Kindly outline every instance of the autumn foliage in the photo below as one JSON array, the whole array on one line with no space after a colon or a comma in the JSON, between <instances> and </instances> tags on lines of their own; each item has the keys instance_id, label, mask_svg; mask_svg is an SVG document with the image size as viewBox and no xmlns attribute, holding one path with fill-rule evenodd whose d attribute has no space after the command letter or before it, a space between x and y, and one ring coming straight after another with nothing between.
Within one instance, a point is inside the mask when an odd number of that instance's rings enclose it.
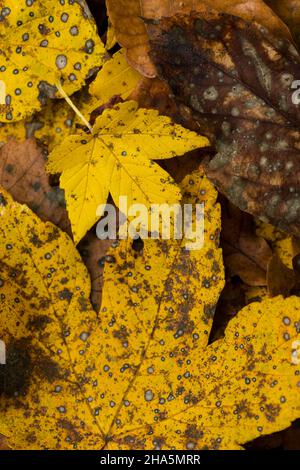
<instances>
[{"instance_id":1,"label":"autumn foliage","mask_svg":"<svg viewBox=\"0 0 300 470\"><path fill-rule=\"evenodd\" d=\"M299 448L300 383L300 105L292 99L295 81L300 79L299 1L153 0L22 1L5 0L0 9L0 338L6 346L5 364L0 364L0 449L186 450L255 448L264 437L275 447ZM193 251L186 248L186 239L164 239L160 234L154 239L99 240L96 235L96 224L105 214L105 203L112 203L118 211L120 196L126 196L129 204L144 204L149 211L153 204L204 205L204 245Z\"/></svg>"}]
</instances>

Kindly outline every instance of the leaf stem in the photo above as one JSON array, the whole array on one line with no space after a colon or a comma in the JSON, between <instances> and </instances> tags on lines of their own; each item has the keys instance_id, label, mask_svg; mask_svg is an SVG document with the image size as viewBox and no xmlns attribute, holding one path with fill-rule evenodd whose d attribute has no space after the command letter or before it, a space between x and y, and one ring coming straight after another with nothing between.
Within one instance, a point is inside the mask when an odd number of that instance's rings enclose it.
<instances>
[{"instance_id":1,"label":"leaf stem","mask_svg":"<svg viewBox=\"0 0 300 470\"><path fill-rule=\"evenodd\" d=\"M75 105L70 98L66 93L63 88L59 80L56 84L56 86L59 92L69 105L83 122L85 125L89 130L92 135L93 132L93 128L86 118L83 115Z\"/></svg>"}]
</instances>

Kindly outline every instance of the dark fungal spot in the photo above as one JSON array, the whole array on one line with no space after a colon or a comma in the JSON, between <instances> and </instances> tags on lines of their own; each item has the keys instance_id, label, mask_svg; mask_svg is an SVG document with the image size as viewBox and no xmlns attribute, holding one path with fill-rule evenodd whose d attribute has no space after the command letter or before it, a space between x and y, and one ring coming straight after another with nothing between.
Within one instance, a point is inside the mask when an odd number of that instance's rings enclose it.
<instances>
[{"instance_id":1,"label":"dark fungal spot","mask_svg":"<svg viewBox=\"0 0 300 470\"><path fill-rule=\"evenodd\" d=\"M68 289L67 288L63 289L63 290L59 292L59 298L62 300L66 300L70 302L73 296L72 292Z\"/></svg>"},{"instance_id":2,"label":"dark fungal spot","mask_svg":"<svg viewBox=\"0 0 300 470\"><path fill-rule=\"evenodd\" d=\"M31 361L29 352L30 344L30 340L27 338L23 338L18 340L13 340L6 344L6 365L0 365L0 395L2 394L13 397L16 393L24 393L28 390L30 376L32 368L31 367Z\"/></svg>"}]
</instances>

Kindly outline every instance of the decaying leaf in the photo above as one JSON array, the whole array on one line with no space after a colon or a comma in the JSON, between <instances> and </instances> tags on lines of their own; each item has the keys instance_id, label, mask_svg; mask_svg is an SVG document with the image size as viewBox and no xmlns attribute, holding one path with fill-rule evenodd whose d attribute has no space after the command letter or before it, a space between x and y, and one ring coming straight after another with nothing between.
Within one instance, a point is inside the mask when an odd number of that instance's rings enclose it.
<instances>
[{"instance_id":1,"label":"decaying leaf","mask_svg":"<svg viewBox=\"0 0 300 470\"><path fill-rule=\"evenodd\" d=\"M251 217L223 199L222 204L222 221L221 244L223 251L225 265L231 276L237 275L247 284L251 286L263 286L267 285L267 269L269 261L272 256L272 251L269 245L265 239L254 232L256 228Z\"/></svg>"},{"instance_id":2,"label":"decaying leaf","mask_svg":"<svg viewBox=\"0 0 300 470\"><path fill-rule=\"evenodd\" d=\"M185 357L185 352L179 349L185 345L188 350L207 344L215 305L223 286L222 254L218 247L220 226L220 208L216 203L217 193L205 178L191 176L185 180L186 203L205 202L206 223L205 228L205 244L201 250L188 252L183 241L145 240L143 254L129 239L112 249L106 265L106 283L100 321L88 304L89 287L85 270L69 238L52 225L40 222L27 207L14 203L5 192L1 191L1 238L0 253L2 261L0 271L2 302L0 306L1 331L8 347L8 365L5 372L9 377L2 392L0 407L0 427L8 421L10 432L10 445L14 448L69 448L75 445L79 448L99 448L106 444L108 428L115 422L113 416L122 404L122 397L137 372L145 351L155 348L159 354L168 346L177 357ZM12 301L14 306L14 317L7 316ZM37 426L36 416L43 410L43 414ZM10 354L17 358L10 368ZM114 387L106 388L111 380L116 380ZM116 289L112 298L111 287L116 283ZM15 320L20 314L20 322L16 328ZM169 341L159 343L161 335ZM151 338L151 349L146 347ZM26 426L19 423L28 419ZM152 339L152 331L157 333Z\"/></svg>"},{"instance_id":3,"label":"decaying leaf","mask_svg":"<svg viewBox=\"0 0 300 470\"><path fill-rule=\"evenodd\" d=\"M107 0L106 3L110 20L113 26L118 43L127 50L127 57L130 64L140 73L148 77L156 77L156 71L154 66L148 55L149 48L147 32L142 18L142 14L140 2L139 0Z\"/></svg>"},{"instance_id":4,"label":"decaying leaf","mask_svg":"<svg viewBox=\"0 0 300 470\"><path fill-rule=\"evenodd\" d=\"M128 64L125 55L125 50L123 49L114 54L112 58L106 62L89 88L89 92L99 100L103 105L110 100L112 96L119 95L124 100L132 93L142 76Z\"/></svg>"},{"instance_id":5,"label":"decaying leaf","mask_svg":"<svg viewBox=\"0 0 300 470\"><path fill-rule=\"evenodd\" d=\"M11 141L7 144L0 148L0 185L8 191L19 202L28 205L43 221L50 221L64 230L70 233L70 224L65 206L64 195L59 187L51 187L49 183L49 176L45 170L46 157L41 148L40 149L33 138L22 142L15 142Z\"/></svg>"},{"instance_id":6,"label":"decaying leaf","mask_svg":"<svg viewBox=\"0 0 300 470\"><path fill-rule=\"evenodd\" d=\"M111 109L106 109L101 116L97 118L92 135L84 133L68 137L61 145L57 146L49 156L48 169L53 172L62 172L60 183L65 192L69 216L71 221L74 239L77 243L102 215L104 211L96 213L99 205L106 204L109 192L116 205L119 206L119 196L127 195L128 206L136 202L145 205L165 203L173 204L179 201L181 197L179 189L167 172L152 160L168 158L183 154L196 148L208 145L208 140L189 131L178 125L173 125L168 117L160 116L153 110L138 109L137 103L130 101L118 105Z\"/></svg>"},{"instance_id":7,"label":"decaying leaf","mask_svg":"<svg viewBox=\"0 0 300 470\"><path fill-rule=\"evenodd\" d=\"M149 42L144 19L158 19L164 17L171 17L179 13L184 13L188 14L194 11L202 11L207 8L213 8L222 12L236 15L250 21L258 21L263 25L267 27L278 36L291 38L290 32L286 26L262 0L203 0L201 1L195 0L107 0L107 6L110 19L114 27L117 40L123 47L127 49L127 57L132 66L138 70L144 76L154 78L157 74L156 69L149 55Z\"/></svg>"},{"instance_id":8,"label":"decaying leaf","mask_svg":"<svg viewBox=\"0 0 300 470\"><path fill-rule=\"evenodd\" d=\"M278 255L274 254L271 258L268 264L267 275L267 283L269 295L272 297L279 295L283 295L285 298L289 295L295 286L296 282L296 278L294 273L292 269L290 269L283 263Z\"/></svg>"},{"instance_id":9,"label":"decaying leaf","mask_svg":"<svg viewBox=\"0 0 300 470\"><path fill-rule=\"evenodd\" d=\"M209 12L201 15L178 16L172 19L164 19L150 28L153 59L159 67L162 76L171 86L178 101L190 107L200 129L214 140L218 152L208 167L208 174L216 183L219 189L238 207L290 233L300 235L299 164L299 141L300 108L292 99L292 83L300 74L300 57L291 42L271 36L265 28L255 23L250 24L239 18L224 14Z\"/></svg>"},{"instance_id":10,"label":"decaying leaf","mask_svg":"<svg viewBox=\"0 0 300 470\"><path fill-rule=\"evenodd\" d=\"M91 378L94 369L93 358L86 355L89 344L87 340L91 332L96 330L98 324L96 314L92 309L88 298L90 287L86 270L70 238L50 223L43 223L26 207L12 201L7 192L1 191L1 201L0 212L1 219L0 270L2 300L0 305L1 338L5 341L7 352L7 364L1 367L1 388L0 433L7 422L8 430L18 438L9 441L13 448L56 448L67 447L70 439L74 444L85 436L87 448L98 444L101 438L95 433L91 439L92 419L88 397L93 397L96 390L93 386ZM38 415L41 427L36 426ZM83 384L83 376L87 382ZM63 391L64 397L59 393Z\"/></svg>"},{"instance_id":11,"label":"decaying leaf","mask_svg":"<svg viewBox=\"0 0 300 470\"><path fill-rule=\"evenodd\" d=\"M300 0L265 0L266 2L274 11L288 26L293 34L293 35L298 46L300 46Z\"/></svg>"},{"instance_id":12,"label":"decaying leaf","mask_svg":"<svg viewBox=\"0 0 300 470\"><path fill-rule=\"evenodd\" d=\"M110 252L113 258L105 270L106 287L99 321L89 306L85 271L69 238L50 224L41 223L26 207L15 204L5 192L1 191L1 232L5 233L6 241L1 243L1 328L8 347L7 379L0 404L0 427L9 423L9 443L12 448L91 449L238 449L250 439L282 429L300 415L299 395L300 373L295 344L300 338L300 300L296 296L285 300L281 297L249 305L230 322L225 337L207 346L215 304L223 286L223 271L218 239L220 227L220 209L216 202L216 192L205 178L190 176L184 182L188 202L205 202L205 243L201 250L187 252L182 241L145 240L143 250L136 251L128 239ZM9 311L14 304L14 317Z\"/></svg>"},{"instance_id":13,"label":"decaying leaf","mask_svg":"<svg viewBox=\"0 0 300 470\"><path fill-rule=\"evenodd\" d=\"M4 122L17 121L40 109L47 97L57 97L56 82L62 81L65 92L71 94L80 89L84 84L87 77L91 75L94 68L101 65L105 49L97 33L96 27L91 17L78 1L64 2L53 0L45 2L40 0L29 0L21 3L14 0L6 0L1 11L0 32L0 80L4 81L6 89L6 105L0 105L0 121Z\"/></svg>"},{"instance_id":14,"label":"decaying leaf","mask_svg":"<svg viewBox=\"0 0 300 470\"><path fill-rule=\"evenodd\" d=\"M240 17L247 21L256 21L267 28L279 37L285 37L292 38L287 27L279 18L266 4L263 0L204 0L200 1L196 0L140 0L143 15L147 18L158 19L164 17L171 17L180 14L189 14L192 12L198 12L202 13L210 8L222 12Z\"/></svg>"}]
</instances>

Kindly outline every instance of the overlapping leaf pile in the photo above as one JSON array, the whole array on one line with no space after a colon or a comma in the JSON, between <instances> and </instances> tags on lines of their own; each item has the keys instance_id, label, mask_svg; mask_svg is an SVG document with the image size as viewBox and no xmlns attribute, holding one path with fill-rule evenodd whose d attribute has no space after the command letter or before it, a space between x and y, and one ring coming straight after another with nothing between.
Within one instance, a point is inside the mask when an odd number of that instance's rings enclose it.
<instances>
[{"instance_id":1,"label":"overlapping leaf pile","mask_svg":"<svg viewBox=\"0 0 300 470\"><path fill-rule=\"evenodd\" d=\"M280 446L297 449L297 420L300 416L300 290L299 193L299 109L291 97L300 69L297 9L298 1L156 0L106 1L107 16L102 1L3 1L0 8L0 336L6 347L6 365L0 365L0 447L15 449L243 449L251 440L290 428L277 436L290 436ZM107 200L118 206L120 196L126 196L128 205L142 203L153 212L152 204L204 204L204 246L189 251L186 239L98 240L94 225L104 214ZM100 6L94 19L88 7Z\"/></svg>"}]
</instances>

